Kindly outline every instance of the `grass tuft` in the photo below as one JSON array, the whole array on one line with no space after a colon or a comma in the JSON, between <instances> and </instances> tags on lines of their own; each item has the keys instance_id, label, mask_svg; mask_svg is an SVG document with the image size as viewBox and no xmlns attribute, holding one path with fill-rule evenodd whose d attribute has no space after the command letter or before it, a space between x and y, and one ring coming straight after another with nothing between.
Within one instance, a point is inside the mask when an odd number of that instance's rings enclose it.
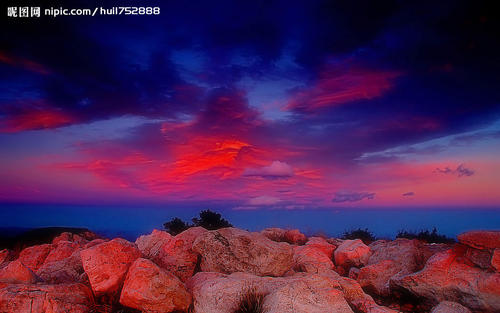
<instances>
[{"instance_id":1,"label":"grass tuft","mask_svg":"<svg viewBox=\"0 0 500 313\"><path fill-rule=\"evenodd\" d=\"M264 304L264 300L265 296L263 293L259 293L255 287L250 287L245 290L242 294L239 302L236 308L233 313L265 313Z\"/></svg>"}]
</instances>

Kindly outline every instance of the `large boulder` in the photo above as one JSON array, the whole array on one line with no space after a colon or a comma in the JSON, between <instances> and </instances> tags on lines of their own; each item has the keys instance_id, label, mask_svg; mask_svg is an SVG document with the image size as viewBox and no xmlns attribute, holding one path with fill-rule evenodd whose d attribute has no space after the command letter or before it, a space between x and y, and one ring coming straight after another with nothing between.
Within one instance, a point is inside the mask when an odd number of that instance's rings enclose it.
<instances>
[{"instance_id":1,"label":"large boulder","mask_svg":"<svg viewBox=\"0 0 500 313\"><path fill-rule=\"evenodd\" d=\"M83 265L81 259L80 251L77 250L70 256L61 260L57 260L49 262L45 262L37 271L36 273L44 282L54 284L63 283L82 282L81 278L84 272Z\"/></svg>"},{"instance_id":2,"label":"large boulder","mask_svg":"<svg viewBox=\"0 0 500 313\"><path fill-rule=\"evenodd\" d=\"M470 231L461 234L457 236L459 242L474 248L481 249L493 249L500 248L500 231Z\"/></svg>"},{"instance_id":3,"label":"large boulder","mask_svg":"<svg viewBox=\"0 0 500 313\"><path fill-rule=\"evenodd\" d=\"M306 245L302 246L296 246L294 249L294 254L293 258L294 262L294 270L298 272L319 273L332 270L335 267L330 257L328 256L323 249L320 249L312 245Z\"/></svg>"},{"instance_id":4,"label":"large boulder","mask_svg":"<svg viewBox=\"0 0 500 313\"><path fill-rule=\"evenodd\" d=\"M6 266L0 270L0 282L4 283L19 284L31 284L36 282L37 278L34 272L24 265L18 260L16 260L11 262Z\"/></svg>"},{"instance_id":5,"label":"large boulder","mask_svg":"<svg viewBox=\"0 0 500 313\"><path fill-rule=\"evenodd\" d=\"M183 283L177 277L165 270L160 268L150 260L139 258L134 262L130 268L124 283L120 298L120 303L125 306L140 310L145 313L167 312L178 311L187 311L191 303L191 296L187 291Z\"/></svg>"},{"instance_id":6,"label":"large boulder","mask_svg":"<svg viewBox=\"0 0 500 313\"><path fill-rule=\"evenodd\" d=\"M91 311L93 300L92 293L88 287L82 284L38 285L23 285L18 284L14 285L8 285L0 286L0 312L19 312L42 313L87 313Z\"/></svg>"},{"instance_id":7,"label":"large boulder","mask_svg":"<svg viewBox=\"0 0 500 313\"><path fill-rule=\"evenodd\" d=\"M224 228L222 229L205 232L196 239L193 245L193 250L201 255L201 270L211 272L231 273L238 272L245 272L263 276L281 276L293 266L293 248L287 243L280 243L272 241L260 233L250 232L234 228Z\"/></svg>"},{"instance_id":8,"label":"large boulder","mask_svg":"<svg viewBox=\"0 0 500 313\"><path fill-rule=\"evenodd\" d=\"M43 244L29 247L22 250L19 256L19 260L26 266L32 270L37 271L40 266L44 263L51 250L54 246L51 244Z\"/></svg>"},{"instance_id":9,"label":"large boulder","mask_svg":"<svg viewBox=\"0 0 500 313\"><path fill-rule=\"evenodd\" d=\"M329 277L313 274L299 273L289 277L261 277L246 273L235 273L228 275L213 273L201 272L192 277L187 283L193 295L194 313L231 313L235 311L241 298L249 291L264 295L264 308L267 313L319 313L352 312L341 291L333 287L335 280Z\"/></svg>"},{"instance_id":10,"label":"large boulder","mask_svg":"<svg viewBox=\"0 0 500 313\"><path fill-rule=\"evenodd\" d=\"M423 268L425 262L425 258L422 245L418 240L399 239L392 241L376 241L370 245L372 253L368 260L367 265L358 271L357 280L364 289L381 296L389 296L390 292L389 282L391 278L397 275L401 276L415 272Z\"/></svg>"},{"instance_id":11,"label":"large boulder","mask_svg":"<svg viewBox=\"0 0 500 313\"><path fill-rule=\"evenodd\" d=\"M81 246L77 243L68 241L57 241L57 244L52 244L52 248L47 256L44 261L44 263L46 263L60 261L69 257L76 251L80 250Z\"/></svg>"},{"instance_id":12,"label":"large boulder","mask_svg":"<svg viewBox=\"0 0 500 313\"><path fill-rule=\"evenodd\" d=\"M291 229L271 228L267 228L263 230L262 229L261 234L274 241L279 242L287 242L291 244L302 245L307 241L307 237L303 234L297 229Z\"/></svg>"},{"instance_id":13,"label":"large boulder","mask_svg":"<svg viewBox=\"0 0 500 313\"><path fill-rule=\"evenodd\" d=\"M358 267L364 266L367 263L370 256L371 252L370 248L366 245L359 239L353 240L346 240L335 250L334 254L335 264L340 267L345 269L347 271L351 266Z\"/></svg>"},{"instance_id":14,"label":"large boulder","mask_svg":"<svg viewBox=\"0 0 500 313\"><path fill-rule=\"evenodd\" d=\"M199 254L192 249L194 241L201 235L208 231L201 227L192 227L177 235L165 244L161 248L157 257L152 259L159 265L175 275L184 282L189 278L193 276L198 263Z\"/></svg>"},{"instance_id":15,"label":"large boulder","mask_svg":"<svg viewBox=\"0 0 500 313\"><path fill-rule=\"evenodd\" d=\"M323 252L328 258L333 259L333 254L337 246L327 242L324 238L318 237L310 237L308 241L304 244L309 247L313 247Z\"/></svg>"},{"instance_id":16,"label":"large boulder","mask_svg":"<svg viewBox=\"0 0 500 313\"><path fill-rule=\"evenodd\" d=\"M102 243L87 249L81 251L80 253L83 267L87 275L95 295L98 296L105 294L113 294L119 291L125 278L126 273L133 262L141 256L141 253L134 244L120 238Z\"/></svg>"},{"instance_id":17,"label":"large boulder","mask_svg":"<svg viewBox=\"0 0 500 313\"><path fill-rule=\"evenodd\" d=\"M500 274L486 271L479 268L469 263L459 250L453 249L432 256L421 271L411 274L391 279L391 289L398 291L399 288L406 293L412 294L422 299L426 299L429 305L435 305L443 301L452 301L457 302L473 310L487 312L500 312Z\"/></svg>"},{"instance_id":18,"label":"large boulder","mask_svg":"<svg viewBox=\"0 0 500 313\"><path fill-rule=\"evenodd\" d=\"M174 237L167 232L159 230L154 229L152 233L148 235L144 235L139 237L135 242L138 248L146 258L152 259L157 258L163 246L171 240Z\"/></svg>"},{"instance_id":19,"label":"large boulder","mask_svg":"<svg viewBox=\"0 0 500 313\"><path fill-rule=\"evenodd\" d=\"M459 303L447 301L444 301L432 309L431 313L471 313L471 311L467 308L459 304Z\"/></svg>"}]
</instances>

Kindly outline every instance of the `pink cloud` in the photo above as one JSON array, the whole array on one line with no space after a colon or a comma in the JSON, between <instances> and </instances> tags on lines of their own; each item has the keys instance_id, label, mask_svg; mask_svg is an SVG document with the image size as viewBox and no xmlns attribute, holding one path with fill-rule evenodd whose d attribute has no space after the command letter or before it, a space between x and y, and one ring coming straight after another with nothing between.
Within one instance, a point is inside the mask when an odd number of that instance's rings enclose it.
<instances>
[{"instance_id":1,"label":"pink cloud","mask_svg":"<svg viewBox=\"0 0 500 313\"><path fill-rule=\"evenodd\" d=\"M293 176L294 174L292 167L288 164L284 162L278 161L273 161L270 165L258 168L249 168L244 171L243 176L255 176L267 178L285 178Z\"/></svg>"}]
</instances>

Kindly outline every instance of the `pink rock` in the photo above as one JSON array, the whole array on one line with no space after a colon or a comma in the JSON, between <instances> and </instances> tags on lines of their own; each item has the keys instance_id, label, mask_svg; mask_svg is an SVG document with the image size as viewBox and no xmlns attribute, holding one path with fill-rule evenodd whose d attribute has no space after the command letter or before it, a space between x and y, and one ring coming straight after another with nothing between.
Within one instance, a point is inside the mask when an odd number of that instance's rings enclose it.
<instances>
[{"instance_id":1,"label":"pink rock","mask_svg":"<svg viewBox=\"0 0 500 313\"><path fill-rule=\"evenodd\" d=\"M371 253L370 248L363 243L359 238L355 240L346 240L334 251L335 264L348 270L351 266L360 267L367 263Z\"/></svg>"},{"instance_id":2,"label":"pink rock","mask_svg":"<svg viewBox=\"0 0 500 313\"><path fill-rule=\"evenodd\" d=\"M0 251L0 268L6 263L10 261L14 258L13 252L12 251L8 249L5 249Z\"/></svg>"},{"instance_id":3,"label":"pink rock","mask_svg":"<svg viewBox=\"0 0 500 313\"><path fill-rule=\"evenodd\" d=\"M271 240L278 242L287 242L291 244L295 244L300 245L304 244L307 241L307 237L298 230L296 229L291 230L287 230L279 228L267 228L260 232L262 234Z\"/></svg>"},{"instance_id":4,"label":"pink rock","mask_svg":"<svg viewBox=\"0 0 500 313\"><path fill-rule=\"evenodd\" d=\"M389 283L390 279L396 275L401 272L401 267L395 262L391 260L385 260L372 265L368 265L360 269L357 276L357 280L363 289L367 290L368 292L382 296L390 296L390 287Z\"/></svg>"},{"instance_id":5,"label":"pink rock","mask_svg":"<svg viewBox=\"0 0 500 313\"><path fill-rule=\"evenodd\" d=\"M473 310L489 312L500 312L500 274L486 271L469 264L464 256L458 250L448 250L448 251L434 255L427 262L423 270L415 273L391 279L390 286L399 289L403 289L421 298L427 299L429 303L437 303L443 301L452 301L457 302Z\"/></svg>"},{"instance_id":6,"label":"pink rock","mask_svg":"<svg viewBox=\"0 0 500 313\"><path fill-rule=\"evenodd\" d=\"M195 270L198 262L198 258L199 254L192 249L194 241L203 233L207 232L207 230L201 227L193 227L177 235L163 245L157 257L153 258L153 259L157 264L171 272L184 282L189 278L193 276Z\"/></svg>"},{"instance_id":7,"label":"pink rock","mask_svg":"<svg viewBox=\"0 0 500 313\"><path fill-rule=\"evenodd\" d=\"M108 241L84 250L80 252L83 267L88 276L94 295L99 296L105 294L113 294L118 292L125 278L125 276L130 266L137 258L141 257L141 253L134 244L119 238Z\"/></svg>"},{"instance_id":8,"label":"pink rock","mask_svg":"<svg viewBox=\"0 0 500 313\"><path fill-rule=\"evenodd\" d=\"M459 303L447 301L442 301L438 306L434 307L431 313L471 313L471 311L467 308L459 304Z\"/></svg>"},{"instance_id":9,"label":"pink rock","mask_svg":"<svg viewBox=\"0 0 500 313\"><path fill-rule=\"evenodd\" d=\"M144 235L139 237L135 242L138 248L146 258L153 259L158 256L163 246L170 241L173 237L168 233L164 231L156 230L156 229L149 235Z\"/></svg>"},{"instance_id":10,"label":"pink rock","mask_svg":"<svg viewBox=\"0 0 500 313\"><path fill-rule=\"evenodd\" d=\"M66 241L73 242L79 245L85 245L88 241L84 238L78 235L79 234L74 234L67 232L63 232L58 236L53 239L52 244L58 244L59 242Z\"/></svg>"},{"instance_id":11,"label":"pink rock","mask_svg":"<svg viewBox=\"0 0 500 313\"><path fill-rule=\"evenodd\" d=\"M181 311L187 311L191 303L191 296L187 291L184 285L176 276L161 268L149 260L140 258L132 264L127 275L120 297L120 303L125 306L140 310L146 313Z\"/></svg>"},{"instance_id":12,"label":"pink rock","mask_svg":"<svg viewBox=\"0 0 500 313\"><path fill-rule=\"evenodd\" d=\"M481 249L493 249L500 248L500 231L472 231L466 232L461 234L457 237L460 243L467 245L474 248Z\"/></svg>"},{"instance_id":13,"label":"pink rock","mask_svg":"<svg viewBox=\"0 0 500 313\"><path fill-rule=\"evenodd\" d=\"M89 288L82 284L41 285L23 285L18 284L2 286L0 290L0 312L9 312L51 313L88 313L91 309L93 301L93 297Z\"/></svg>"},{"instance_id":14,"label":"pink rock","mask_svg":"<svg viewBox=\"0 0 500 313\"><path fill-rule=\"evenodd\" d=\"M275 242L270 240L260 233L254 233L234 228L225 228L217 230L205 232L196 239L193 245L193 250L201 255L201 267L202 271L208 271L225 273L244 272L265 276L281 276L289 270L293 265L293 249L289 244Z\"/></svg>"},{"instance_id":15,"label":"pink rock","mask_svg":"<svg viewBox=\"0 0 500 313\"><path fill-rule=\"evenodd\" d=\"M22 264L19 260L16 260L11 262L6 266L0 270L0 282L4 283L17 284L31 284L36 282L37 278L35 274L29 268Z\"/></svg>"},{"instance_id":16,"label":"pink rock","mask_svg":"<svg viewBox=\"0 0 500 313\"><path fill-rule=\"evenodd\" d=\"M491 266L498 272L500 272L500 249L495 249L493 253L493 255L491 261Z\"/></svg>"},{"instance_id":17,"label":"pink rock","mask_svg":"<svg viewBox=\"0 0 500 313\"><path fill-rule=\"evenodd\" d=\"M82 263L80 253L79 251L75 251L72 255L64 259L50 262L46 262L40 267L36 273L44 282L53 284L68 283L79 282L83 282L81 278L84 272Z\"/></svg>"},{"instance_id":18,"label":"pink rock","mask_svg":"<svg viewBox=\"0 0 500 313\"><path fill-rule=\"evenodd\" d=\"M486 269L490 268L491 265L492 251L488 249L478 249L467 246L465 246L465 251L464 256L470 261L477 266L481 268Z\"/></svg>"},{"instance_id":19,"label":"pink rock","mask_svg":"<svg viewBox=\"0 0 500 313\"><path fill-rule=\"evenodd\" d=\"M29 247L22 250L19 256L19 260L26 266L30 268L31 270L36 271L43 263L53 247L53 245L49 244L38 245Z\"/></svg>"},{"instance_id":20,"label":"pink rock","mask_svg":"<svg viewBox=\"0 0 500 313\"><path fill-rule=\"evenodd\" d=\"M305 246L313 247L317 249L322 251L327 257L331 259L333 258L333 254L337 246L334 245L327 242L324 238L318 237L312 237L306 242Z\"/></svg>"},{"instance_id":21,"label":"pink rock","mask_svg":"<svg viewBox=\"0 0 500 313\"><path fill-rule=\"evenodd\" d=\"M95 239L91 241L90 241L83 246L83 249L87 249L102 243L109 241L110 240L102 239Z\"/></svg>"},{"instance_id":22,"label":"pink rock","mask_svg":"<svg viewBox=\"0 0 500 313\"><path fill-rule=\"evenodd\" d=\"M331 259L324 251L324 249L318 248L312 245L305 245L303 246L296 246L294 249L294 270L298 272L319 273L332 270L335 267Z\"/></svg>"},{"instance_id":23,"label":"pink rock","mask_svg":"<svg viewBox=\"0 0 500 313\"><path fill-rule=\"evenodd\" d=\"M81 249L80 245L78 243L67 241L58 241L57 244L52 244L52 249L44 261L44 263L59 261L69 257L76 251Z\"/></svg>"}]
</instances>

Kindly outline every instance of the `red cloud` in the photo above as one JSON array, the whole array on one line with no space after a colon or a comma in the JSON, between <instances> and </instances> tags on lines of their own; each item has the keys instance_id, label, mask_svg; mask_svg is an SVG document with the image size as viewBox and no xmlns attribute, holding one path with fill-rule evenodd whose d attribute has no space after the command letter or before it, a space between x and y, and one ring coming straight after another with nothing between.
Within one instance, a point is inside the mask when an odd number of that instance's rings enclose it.
<instances>
[{"instance_id":1,"label":"red cloud","mask_svg":"<svg viewBox=\"0 0 500 313\"><path fill-rule=\"evenodd\" d=\"M0 132L7 133L11 133L29 130L33 130L54 128L70 124L74 122L74 118L67 114L56 110L37 110L35 111L22 113L0 122Z\"/></svg>"},{"instance_id":2,"label":"red cloud","mask_svg":"<svg viewBox=\"0 0 500 313\"><path fill-rule=\"evenodd\" d=\"M0 51L0 62L6 63L7 64L11 66L20 67L30 71L45 75L47 75L51 73L46 67L40 64L30 60L23 58L14 56L10 56Z\"/></svg>"},{"instance_id":3,"label":"red cloud","mask_svg":"<svg viewBox=\"0 0 500 313\"><path fill-rule=\"evenodd\" d=\"M316 85L302 90L298 92L285 108L287 110L314 110L319 108L328 107L359 100L376 98L381 96L393 87L393 80L402 74L394 71L378 71L359 68L352 68L354 69L328 70L323 73L321 78Z\"/></svg>"}]
</instances>

